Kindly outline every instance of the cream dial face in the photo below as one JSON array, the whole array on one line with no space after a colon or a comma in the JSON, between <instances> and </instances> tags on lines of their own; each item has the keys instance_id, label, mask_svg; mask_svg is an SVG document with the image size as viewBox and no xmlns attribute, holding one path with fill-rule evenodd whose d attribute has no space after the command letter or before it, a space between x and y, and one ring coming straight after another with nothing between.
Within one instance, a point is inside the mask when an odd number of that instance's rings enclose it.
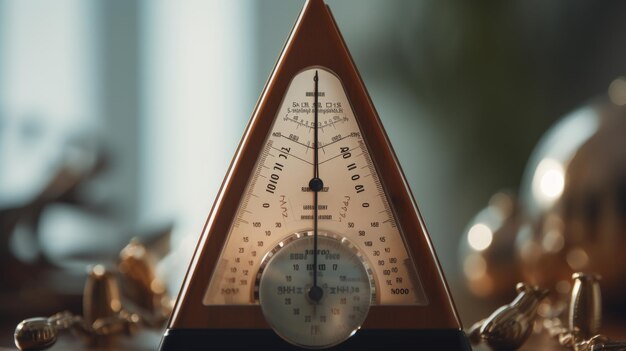
<instances>
[{"instance_id":1,"label":"cream dial face","mask_svg":"<svg viewBox=\"0 0 626 351\"><path fill-rule=\"evenodd\" d=\"M243 305L258 304L254 291L256 277L263 259L274 247L294 233L311 231L313 227L313 193L309 188L309 182L313 176L314 152L314 74L318 71L318 135L319 175L325 186L318 193L318 231L337 234L348 239L360 253L371 269L377 292L375 305L425 305L427 301L416 270L409 254L375 167L372 161L340 79L330 71L320 67L314 67L298 73L291 82L240 203L235 221L232 225L203 301L207 305Z\"/></svg>"},{"instance_id":2,"label":"cream dial face","mask_svg":"<svg viewBox=\"0 0 626 351\"><path fill-rule=\"evenodd\" d=\"M320 297L316 302L309 297L312 286L312 279L313 232L294 234L282 242L267 255L263 261L256 285L262 310L267 321L282 338L296 345L311 348L321 348L330 347L347 339L359 328L366 318L370 305L375 299L375 287L371 271L363 260L360 252L346 239L330 233L318 233L318 278L317 282L321 290Z\"/></svg>"}]
</instances>

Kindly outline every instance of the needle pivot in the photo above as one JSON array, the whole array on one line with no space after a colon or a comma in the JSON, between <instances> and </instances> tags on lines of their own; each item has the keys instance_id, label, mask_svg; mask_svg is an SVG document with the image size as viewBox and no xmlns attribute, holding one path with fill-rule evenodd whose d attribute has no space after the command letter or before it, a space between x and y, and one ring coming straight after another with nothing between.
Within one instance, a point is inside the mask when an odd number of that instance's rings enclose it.
<instances>
[{"instance_id":1,"label":"needle pivot","mask_svg":"<svg viewBox=\"0 0 626 351\"><path fill-rule=\"evenodd\" d=\"M310 288L308 292L308 297L314 302L319 302L323 296L323 289L320 287L316 285Z\"/></svg>"},{"instance_id":2,"label":"needle pivot","mask_svg":"<svg viewBox=\"0 0 626 351\"><path fill-rule=\"evenodd\" d=\"M315 177L311 179L309 183L309 187L312 191L317 192L318 192L322 190L324 185L322 180L320 179L321 178Z\"/></svg>"}]
</instances>

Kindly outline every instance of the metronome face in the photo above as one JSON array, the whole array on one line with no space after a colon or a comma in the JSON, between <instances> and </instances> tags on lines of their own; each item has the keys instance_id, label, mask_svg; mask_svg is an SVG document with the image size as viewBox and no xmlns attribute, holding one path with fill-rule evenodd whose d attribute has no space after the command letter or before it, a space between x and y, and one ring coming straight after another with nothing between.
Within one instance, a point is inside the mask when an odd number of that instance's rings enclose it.
<instances>
[{"instance_id":1,"label":"metronome face","mask_svg":"<svg viewBox=\"0 0 626 351\"><path fill-rule=\"evenodd\" d=\"M373 163L341 81L334 73L322 67L312 67L299 72L290 83L248 183L203 301L207 305L235 305L260 304L266 317L277 332L291 342L306 346L322 346L337 343L352 334L364 320L370 305L413 305L427 303L420 281ZM318 301L309 298L315 272L322 296ZM317 170L324 187L315 193L309 185ZM314 225L318 227L319 247L314 251ZM317 270L312 261L317 251ZM317 221L313 214L317 201ZM317 167L315 157L316 150L318 154Z\"/></svg>"},{"instance_id":2,"label":"metronome face","mask_svg":"<svg viewBox=\"0 0 626 351\"><path fill-rule=\"evenodd\" d=\"M207 220L160 347L161 351L221 349L248 350L252 348L279 350L303 348L329 348L334 350L397 349L414 348L446 350L469 350L431 242L386 134L329 9L322 0L308 0L260 98Z\"/></svg>"}]
</instances>

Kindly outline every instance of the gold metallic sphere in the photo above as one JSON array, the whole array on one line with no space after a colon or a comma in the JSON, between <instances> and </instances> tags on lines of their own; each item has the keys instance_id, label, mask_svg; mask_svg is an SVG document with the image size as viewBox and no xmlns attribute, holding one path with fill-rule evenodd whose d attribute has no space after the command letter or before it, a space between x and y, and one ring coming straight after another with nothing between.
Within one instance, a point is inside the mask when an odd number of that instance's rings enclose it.
<instances>
[{"instance_id":1,"label":"gold metallic sphere","mask_svg":"<svg viewBox=\"0 0 626 351\"><path fill-rule=\"evenodd\" d=\"M626 198L626 106L620 106L607 99L601 99L584 106L564 118L545 134L533 154L527 166L520 194L527 223L520 231L516 241L517 253L525 280L563 293L572 289L570 278L574 272L596 272L602 276L603 292L607 304L624 306L623 297L626 293Z\"/></svg>"},{"instance_id":2,"label":"gold metallic sphere","mask_svg":"<svg viewBox=\"0 0 626 351\"><path fill-rule=\"evenodd\" d=\"M471 293L477 297L491 299L495 301L501 301L508 300L512 295L511 287L520 281L520 274L515 258L515 250L514 241L520 224L519 209L515 196L506 192L499 192L490 198L489 205L475 216L468 226L461 240L460 251L461 268L467 285Z\"/></svg>"}]
</instances>

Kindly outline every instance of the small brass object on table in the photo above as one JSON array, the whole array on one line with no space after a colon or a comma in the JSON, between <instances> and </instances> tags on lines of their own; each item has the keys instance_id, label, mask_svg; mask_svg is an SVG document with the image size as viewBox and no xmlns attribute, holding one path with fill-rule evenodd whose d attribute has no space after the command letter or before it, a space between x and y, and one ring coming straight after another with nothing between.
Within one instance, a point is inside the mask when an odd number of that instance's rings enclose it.
<instances>
[{"instance_id":1,"label":"small brass object on table","mask_svg":"<svg viewBox=\"0 0 626 351\"><path fill-rule=\"evenodd\" d=\"M54 315L48 318L40 317L30 318L25 320L18 324L15 331L14 336L15 345L21 350L26 351L44 350L50 347L56 343L58 335L61 331L70 329L84 334L88 334L88 330L82 317L76 316L66 311Z\"/></svg>"},{"instance_id":2,"label":"small brass object on table","mask_svg":"<svg viewBox=\"0 0 626 351\"><path fill-rule=\"evenodd\" d=\"M122 306L119 288L117 281L111 272L106 270L105 266L97 265L89 269L88 276L83 293L83 306L84 320L91 325L99 319L110 318L118 314L121 310Z\"/></svg>"},{"instance_id":3,"label":"small brass object on table","mask_svg":"<svg viewBox=\"0 0 626 351\"><path fill-rule=\"evenodd\" d=\"M36 317L34 318L30 318L23 321L17 326L14 336L16 345L20 350L38 350L47 348L53 345L57 341L58 330L48 318Z\"/></svg>"},{"instance_id":4,"label":"small brass object on table","mask_svg":"<svg viewBox=\"0 0 626 351\"><path fill-rule=\"evenodd\" d=\"M569 308L568 327L565 327L560 318L554 318L544 321L543 325L550 335L556 339L560 345L567 347L575 351L626 351L626 342L611 340L605 336L598 333L600 328L602 317L602 313L601 292L599 282L601 278L596 274L586 274L578 272L573 274L574 285L572 290Z\"/></svg>"},{"instance_id":5,"label":"small brass object on table","mask_svg":"<svg viewBox=\"0 0 626 351\"><path fill-rule=\"evenodd\" d=\"M601 325L602 311L601 295L599 282L601 278L596 274L573 273L574 285L571 294L569 313L569 329L578 333L581 338L588 339L598 334Z\"/></svg>"},{"instance_id":6,"label":"small brass object on table","mask_svg":"<svg viewBox=\"0 0 626 351\"><path fill-rule=\"evenodd\" d=\"M89 269L83 297L83 316L78 316L66 311L47 318L39 317L26 319L17 326L14 335L14 343L21 351L34 351L46 349L54 345L60 332L68 330L83 337L91 343L106 341L118 335L134 335L140 328L159 328L166 321L171 311L171 299L165 292L164 286L154 273L155 263L143 245L134 240L120 253L119 269L122 280L134 292L140 291L139 296L133 295L130 302L138 311L133 313L124 306L116 276L101 265L95 265Z\"/></svg>"},{"instance_id":7,"label":"small brass object on table","mask_svg":"<svg viewBox=\"0 0 626 351\"><path fill-rule=\"evenodd\" d=\"M16 346L21 350L39 350L47 348L53 345L57 340L58 330L51 318L36 317L23 320L16 328L14 336Z\"/></svg>"},{"instance_id":8,"label":"small brass object on table","mask_svg":"<svg viewBox=\"0 0 626 351\"><path fill-rule=\"evenodd\" d=\"M555 316L543 319L541 324L547 333L557 340L560 345L575 351L626 351L626 341L614 341L599 333L602 317L601 291L599 282L601 278L596 274L575 273L572 277L574 282L569 305L567 325L559 318ZM483 342L496 351L515 350L522 346L532 332L539 304L547 295L548 291L522 283L518 283L517 288L518 295L512 303L501 307L491 314L488 318L475 323L467 332L471 342L475 345Z\"/></svg>"},{"instance_id":9,"label":"small brass object on table","mask_svg":"<svg viewBox=\"0 0 626 351\"><path fill-rule=\"evenodd\" d=\"M469 329L470 341L475 344L483 342L490 346L494 350L498 351L511 350L516 350L527 340L533 330L533 326L539 304L547 295L548 291L522 283L518 283L516 289L518 295L512 303L501 307L492 313L488 318L477 323Z\"/></svg>"},{"instance_id":10,"label":"small brass object on table","mask_svg":"<svg viewBox=\"0 0 626 351\"><path fill-rule=\"evenodd\" d=\"M612 341L604 336L600 335L597 335L589 339L578 343L574 347L574 351L622 351L626 350L626 342Z\"/></svg>"},{"instance_id":11,"label":"small brass object on table","mask_svg":"<svg viewBox=\"0 0 626 351\"><path fill-rule=\"evenodd\" d=\"M143 312L143 316L146 323L156 328L160 327L168 319L173 307L173 301L167 293L165 285L157 276L155 269L157 263L155 258L152 254L145 246L134 238L120 253L119 258L118 269L121 274L121 283L126 288L125 291L133 305L133 307Z\"/></svg>"}]
</instances>

